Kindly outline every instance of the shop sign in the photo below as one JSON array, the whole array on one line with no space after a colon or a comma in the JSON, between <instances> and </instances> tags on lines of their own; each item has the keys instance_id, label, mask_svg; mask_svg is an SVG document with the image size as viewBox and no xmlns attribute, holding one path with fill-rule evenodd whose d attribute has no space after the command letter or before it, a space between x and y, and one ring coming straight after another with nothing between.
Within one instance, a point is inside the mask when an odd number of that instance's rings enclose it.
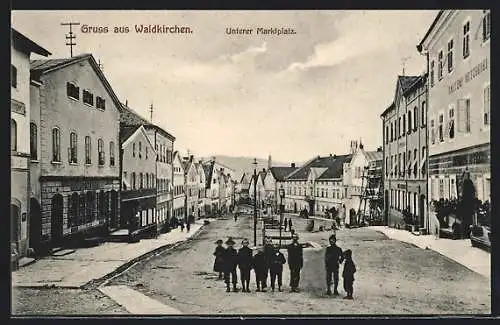
<instances>
[{"instance_id":1,"label":"shop sign","mask_svg":"<svg viewBox=\"0 0 500 325\"><path fill-rule=\"evenodd\" d=\"M462 76L456 80L448 87L449 93L450 94L451 94L459 89L463 87L463 85L471 81L480 75L480 74L488 69L488 58L484 58L483 60Z\"/></svg>"}]
</instances>

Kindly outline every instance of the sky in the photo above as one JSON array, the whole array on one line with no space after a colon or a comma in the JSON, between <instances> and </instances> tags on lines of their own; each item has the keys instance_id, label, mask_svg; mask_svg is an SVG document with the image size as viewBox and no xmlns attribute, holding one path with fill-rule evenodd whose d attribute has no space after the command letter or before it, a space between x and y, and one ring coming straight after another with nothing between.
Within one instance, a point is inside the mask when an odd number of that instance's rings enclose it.
<instances>
[{"instance_id":1,"label":"sky","mask_svg":"<svg viewBox=\"0 0 500 325\"><path fill-rule=\"evenodd\" d=\"M275 161L305 161L317 155L348 153L350 140L361 140L367 150L373 150L382 145L382 122L379 116L389 105L394 97L396 78L403 73L403 61L406 75L418 75L425 72L425 58L415 49L437 14L435 10L300 11L127 11L12 11L12 26L51 52L51 58L63 58L71 56L65 37L69 30L62 22L80 22L80 26L73 27L77 38L73 54L91 53L101 62L105 75L118 97L141 115L149 119L149 106L153 103L153 122L176 136L174 148L184 154L188 151L197 156L228 155L266 158L270 153ZM188 34L140 34L135 32L134 24L153 24L187 26L193 31ZM255 35L258 27L293 28L294 35ZM226 28L254 28L252 35L227 35ZM82 25L108 27L108 33L83 33ZM113 27L128 26L130 33L114 34Z\"/></svg>"}]
</instances>

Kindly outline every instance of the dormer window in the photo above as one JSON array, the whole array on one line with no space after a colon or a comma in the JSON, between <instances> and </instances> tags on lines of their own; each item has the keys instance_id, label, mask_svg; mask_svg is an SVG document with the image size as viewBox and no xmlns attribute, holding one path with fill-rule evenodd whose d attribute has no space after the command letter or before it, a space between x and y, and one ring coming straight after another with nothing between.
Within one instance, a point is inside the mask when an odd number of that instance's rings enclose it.
<instances>
[{"instance_id":1,"label":"dormer window","mask_svg":"<svg viewBox=\"0 0 500 325\"><path fill-rule=\"evenodd\" d=\"M94 104L94 96L90 91L84 90L83 91L83 102L86 104L93 106Z\"/></svg>"},{"instance_id":2,"label":"dormer window","mask_svg":"<svg viewBox=\"0 0 500 325\"><path fill-rule=\"evenodd\" d=\"M98 96L96 96L96 108L100 109L105 110L105 99L102 98Z\"/></svg>"},{"instance_id":3,"label":"dormer window","mask_svg":"<svg viewBox=\"0 0 500 325\"><path fill-rule=\"evenodd\" d=\"M74 84L70 82L67 82L67 96L74 99L79 100L79 87L78 87Z\"/></svg>"}]
</instances>

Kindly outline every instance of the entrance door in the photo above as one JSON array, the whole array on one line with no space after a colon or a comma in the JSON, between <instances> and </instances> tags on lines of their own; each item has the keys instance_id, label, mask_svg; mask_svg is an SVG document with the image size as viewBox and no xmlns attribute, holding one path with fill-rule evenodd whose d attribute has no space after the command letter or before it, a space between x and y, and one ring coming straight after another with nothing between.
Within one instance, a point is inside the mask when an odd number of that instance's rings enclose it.
<instances>
[{"instance_id":1,"label":"entrance door","mask_svg":"<svg viewBox=\"0 0 500 325\"><path fill-rule=\"evenodd\" d=\"M425 195L421 195L420 197L419 204L419 223L421 228L425 227L425 199L426 201Z\"/></svg>"},{"instance_id":2,"label":"entrance door","mask_svg":"<svg viewBox=\"0 0 500 325\"><path fill-rule=\"evenodd\" d=\"M294 213L297 213L297 204L298 203L294 202Z\"/></svg>"},{"instance_id":3,"label":"entrance door","mask_svg":"<svg viewBox=\"0 0 500 325\"><path fill-rule=\"evenodd\" d=\"M110 217L109 215L110 220L110 224L113 229L115 229L119 226L117 225L118 217L118 197L117 192L113 190L110 194ZM126 222L123 224L121 225L126 225Z\"/></svg>"},{"instance_id":4,"label":"entrance door","mask_svg":"<svg viewBox=\"0 0 500 325\"><path fill-rule=\"evenodd\" d=\"M384 194L384 225L388 225L390 223L388 222L389 216L389 192L387 189Z\"/></svg>"},{"instance_id":5,"label":"entrance door","mask_svg":"<svg viewBox=\"0 0 500 325\"><path fill-rule=\"evenodd\" d=\"M16 243L16 245L19 241L19 236L20 210L21 212L20 206L19 206L15 204L11 204L11 243Z\"/></svg>"},{"instance_id":6,"label":"entrance door","mask_svg":"<svg viewBox=\"0 0 500 325\"><path fill-rule=\"evenodd\" d=\"M63 236L63 198L61 194L57 194L52 197L51 203L51 240L53 245L56 246L62 244Z\"/></svg>"},{"instance_id":7,"label":"entrance door","mask_svg":"<svg viewBox=\"0 0 500 325\"><path fill-rule=\"evenodd\" d=\"M40 205L36 199L32 198L30 200L30 206L29 229L29 247L34 248L35 250L39 247L41 240L41 209Z\"/></svg>"},{"instance_id":8,"label":"entrance door","mask_svg":"<svg viewBox=\"0 0 500 325\"><path fill-rule=\"evenodd\" d=\"M313 200L309 201L309 208L310 214L308 215L313 216L315 215L315 202L316 201Z\"/></svg>"}]
</instances>

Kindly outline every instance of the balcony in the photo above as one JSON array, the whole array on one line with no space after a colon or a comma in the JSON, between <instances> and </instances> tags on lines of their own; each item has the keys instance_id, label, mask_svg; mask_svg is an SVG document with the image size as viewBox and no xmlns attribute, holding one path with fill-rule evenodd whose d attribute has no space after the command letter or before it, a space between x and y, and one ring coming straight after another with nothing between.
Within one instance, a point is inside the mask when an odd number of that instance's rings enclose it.
<instances>
[{"instance_id":1,"label":"balcony","mask_svg":"<svg viewBox=\"0 0 500 325\"><path fill-rule=\"evenodd\" d=\"M121 192L121 201L125 201L149 197L155 197L156 195L156 189L154 188L146 188L144 189L140 189L126 190Z\"/></svg>"}]
</instances>

